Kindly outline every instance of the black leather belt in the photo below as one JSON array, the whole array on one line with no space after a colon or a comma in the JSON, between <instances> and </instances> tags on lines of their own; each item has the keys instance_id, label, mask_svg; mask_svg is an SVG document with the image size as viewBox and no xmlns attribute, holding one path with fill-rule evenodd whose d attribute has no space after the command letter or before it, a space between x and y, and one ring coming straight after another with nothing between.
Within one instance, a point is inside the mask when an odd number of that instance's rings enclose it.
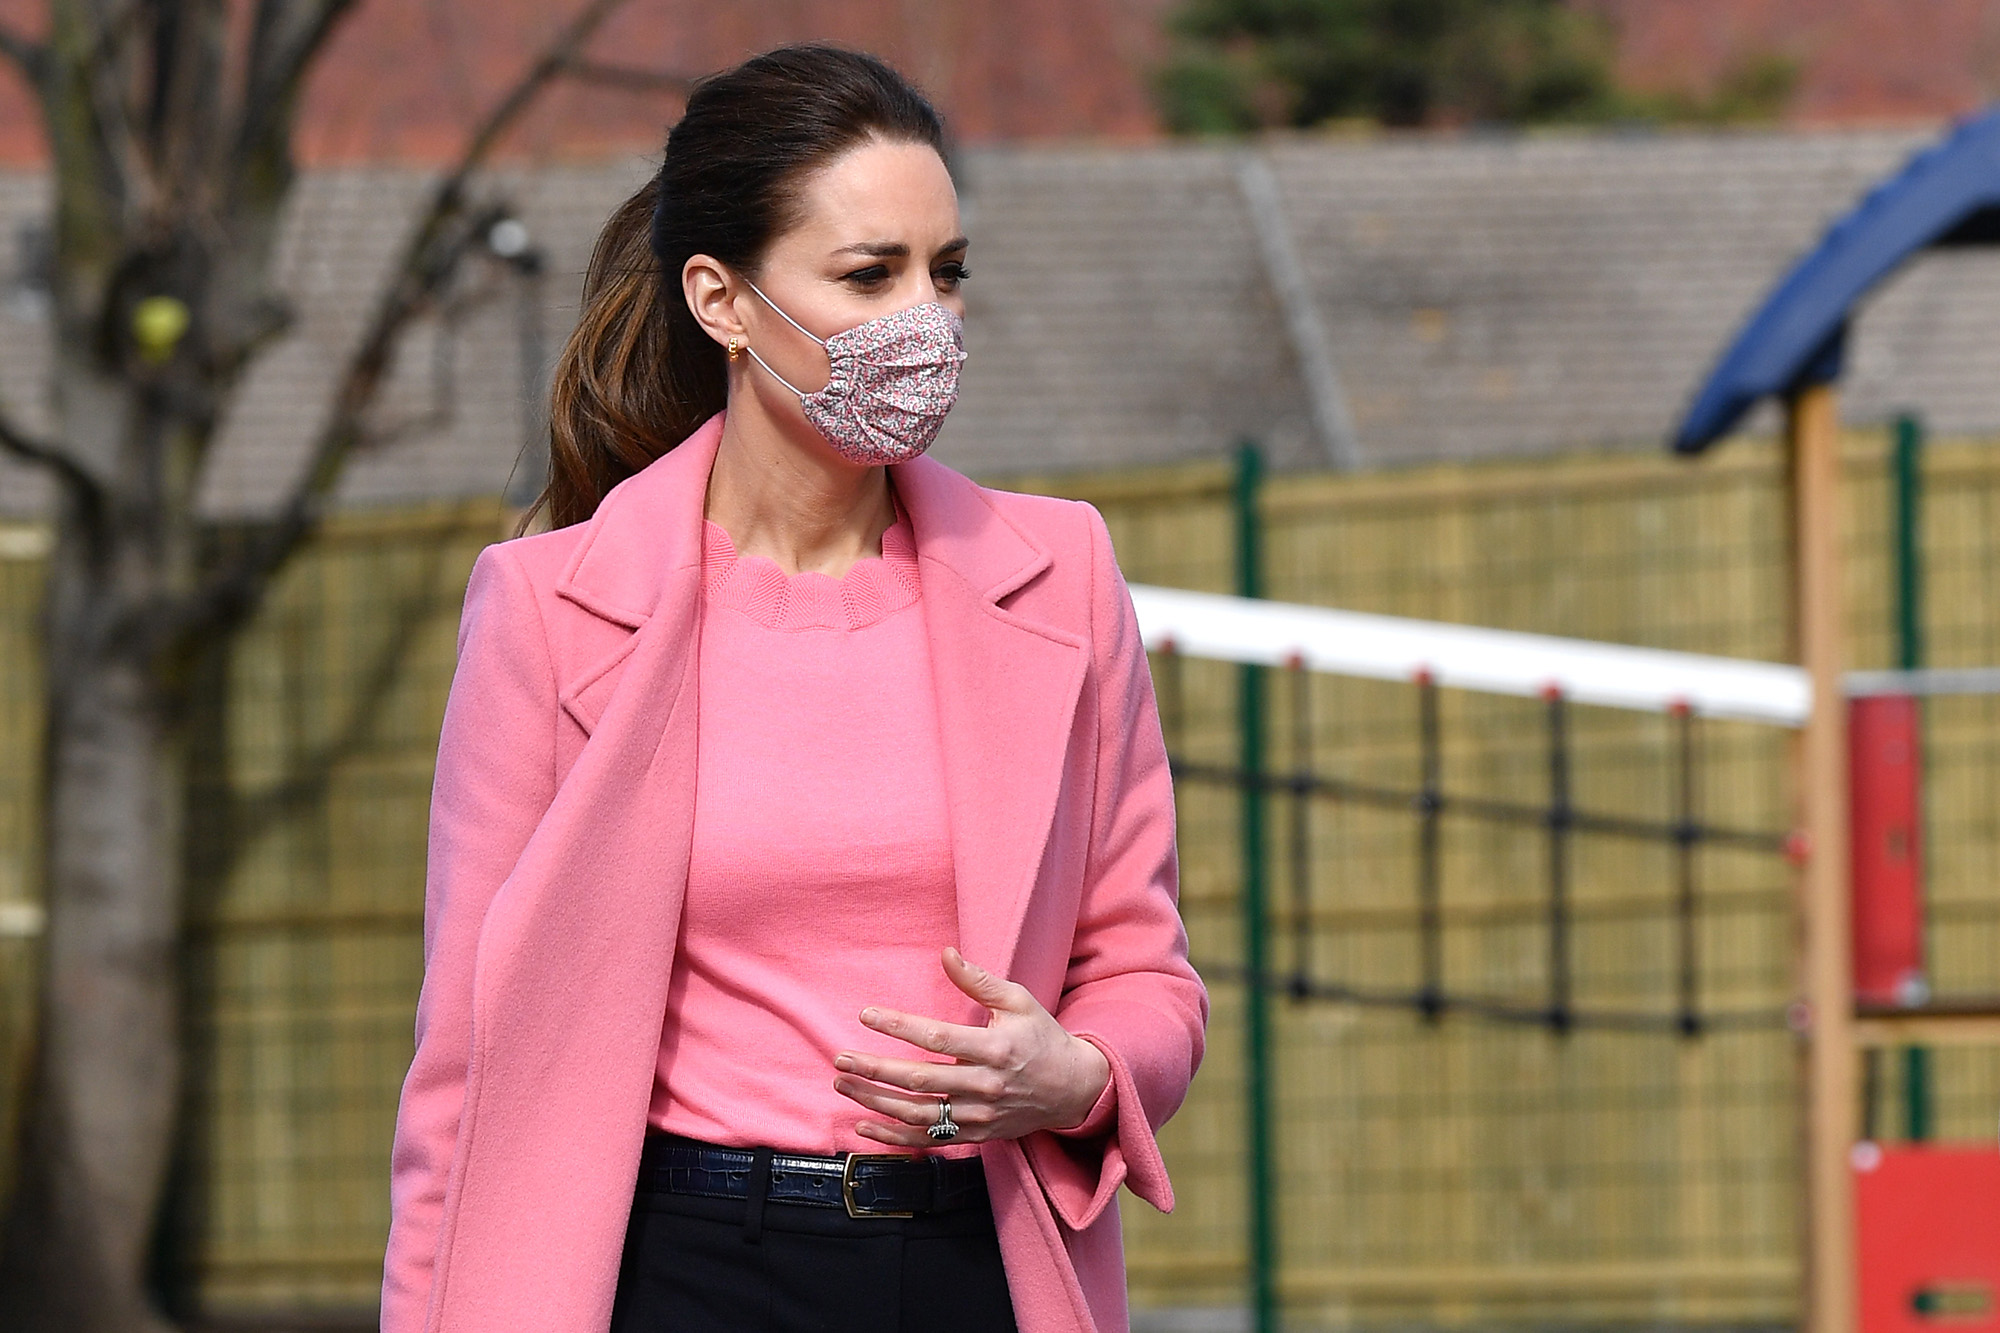
<instances>
[{"instance_id":1,"label":"black leather belt","mask_svg":"<svg viewBox=\"0 0 2000 1333\"><path fill-rule=\"evenodd\" d=\"M980 1158L868 1154L825 1156L772 1153L766 1201L844 1209L850 1217L908 1217L990 1205ZM721 1198L751 1198L753 1170L758 1154L751 1149L723 1147L673 1135L649 1134L643 1143L638 1190Z\"/></svg>"}]
</instances>

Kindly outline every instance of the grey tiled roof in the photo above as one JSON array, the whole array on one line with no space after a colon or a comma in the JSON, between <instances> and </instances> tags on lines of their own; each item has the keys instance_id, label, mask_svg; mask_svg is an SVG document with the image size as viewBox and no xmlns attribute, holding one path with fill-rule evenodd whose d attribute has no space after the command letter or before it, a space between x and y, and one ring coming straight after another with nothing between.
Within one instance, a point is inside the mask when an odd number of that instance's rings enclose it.
<instances>
[{"instance_id":1,"label":"grey tiled roof","mask_svg":"<svg viewBox=\"0 0 2000 1333\"><path fill-rule=\"evenodd\" d=\"M1265 148L1366 462L1378 464L1594 448L1659 448L1722 348L1789 265L1872 185L1933 137L1921 132L1724 132L1281 141ZM978 467L1095 465L1210 454L1239 434L1263 437L1281 463L1317 454L1300 379L1226 149L1177 146L1143 152L1015 150L976 155L968 171L974 208L974 358L966 400L938 444L941 457ZM1879 289L1857 322L1844 405L1849 420L1870 420L1915 403L1940 431L2000 430L2000 251L1925 254ZM1771 430L1777 414L1767 403L1745 428Z\"/></svg>"},{"instance_id":2,"label":"grey tiled roof","mask_svg":"<svg viewBox=\"0 0 2000 1333\"><path fill-rule=\"evenodd\" d=\"M1790 263L1873 184L1934 136L1918 131L1788 131L1278 139L1263 146L1366 464L1598 448L1659 448L1712 360ZM973 253L965 395L936 446L938 457L971 472L1100 467L1208 456L1255 435L1280 467L1323 462L1297 357L1229 146L994 148L968 152L961 171ZM217 446L203 501L215 515L255 512L284 490L324 410L330 373L357 332L426 180L410 169L310 173L294 198L279 269L301 312L298 327L256 370ZM350 504L492 492L504 486L524 442L524 352L519 293L495 266L468 275L476 300L451 332L431 324L413 339L381 418L417 424L352 463L341 489ZM1873 296L1856 327L1844 408L1849 420L1874 420L1910 403L1943 432L2000 432L2000 252L1927 254ZM649 169L635 161L541 168L502 181L552 260L540 317L544 365L574 318L577 280L599 223ZM46 325L12 285L0 306L0 392L32 422L41 414ZM43 208L42 180L0 174L0 277L11 281L17 225ZM0 511L38 508L41 488L0 469ZM1768 403L1746 425L1764 431L1776 422Z\"/></svg>"}]
</instances>

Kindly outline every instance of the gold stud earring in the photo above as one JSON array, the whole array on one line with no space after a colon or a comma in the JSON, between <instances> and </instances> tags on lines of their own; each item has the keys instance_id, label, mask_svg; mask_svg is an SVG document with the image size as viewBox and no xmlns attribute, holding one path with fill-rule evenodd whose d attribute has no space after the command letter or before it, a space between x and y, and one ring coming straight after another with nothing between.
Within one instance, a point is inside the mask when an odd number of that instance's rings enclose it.
<instances>
[{"instance_id":1,"label":"gold stud earring","mask_svg":"<svg viewBox=\"0 0 2000 1333\"><path fill-rule=\"evenodd\" d=\"M742 347L742 340L738 337L730 337L727 346L727 356L730 361L736 361L739 357Z\"/></svg>"}]
</instances>

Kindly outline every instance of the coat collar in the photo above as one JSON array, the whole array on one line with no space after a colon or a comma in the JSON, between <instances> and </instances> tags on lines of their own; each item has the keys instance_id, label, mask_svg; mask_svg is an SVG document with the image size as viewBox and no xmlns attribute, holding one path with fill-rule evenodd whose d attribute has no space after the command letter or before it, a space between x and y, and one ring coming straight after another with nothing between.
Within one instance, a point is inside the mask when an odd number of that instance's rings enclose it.
<instances>
[{"instance_id":1,"label":"coat collar","mask_svg":"<svg viewBox=\"0 0 2000 1333\"><path fill-rule=\"evenodd\" d=\"M677 571L699 567L707 481L721 440L724 415L716 413L681 444L612 488L599 504L558 579L556 592L590 612L635 630L652 616Z\"/></svg>"},{"instance_id":2,"label":"coat collar","mask_svg":"<svg viewBox=\"0 0 2000 1333\"><path fill-rule=\"evenodd\" d=\"M725 417L718 412L681 444L613 488L603 499L559 578L556 592L588 611L636 630L658 610L676 571L699 567L707 482L720 445ZM891 481L910 518L920 559L944 566L987 601L997 602L1047 568L1052 558L1041 544L1000 515L969 479L925 455L891 467Z\"/></svg>"}]
</instances>

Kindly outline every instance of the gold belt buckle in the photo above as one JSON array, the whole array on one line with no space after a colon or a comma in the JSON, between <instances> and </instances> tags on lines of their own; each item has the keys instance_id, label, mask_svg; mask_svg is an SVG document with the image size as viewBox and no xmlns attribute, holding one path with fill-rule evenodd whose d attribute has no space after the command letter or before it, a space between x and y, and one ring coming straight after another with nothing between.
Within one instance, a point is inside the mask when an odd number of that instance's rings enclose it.
<instances>
[{"instance_id":1,"label":"gold belt buckle","mask_svg":"<svg viewBox=\"0 0 2000 1333\"><path fill-rule=\"evenodd\" d=\"M904 1162L918 1160L916 1156L905 1154L870 1154L848 1153L844 1161L841 1180L842 1197L846 1212L850 1218L910 1218L915 1216L914 1212L867 1209L858 1205L854 1197L855 1170L859 1163L879 1161L892 1162Z\"/></svg>"}]
</instances>

